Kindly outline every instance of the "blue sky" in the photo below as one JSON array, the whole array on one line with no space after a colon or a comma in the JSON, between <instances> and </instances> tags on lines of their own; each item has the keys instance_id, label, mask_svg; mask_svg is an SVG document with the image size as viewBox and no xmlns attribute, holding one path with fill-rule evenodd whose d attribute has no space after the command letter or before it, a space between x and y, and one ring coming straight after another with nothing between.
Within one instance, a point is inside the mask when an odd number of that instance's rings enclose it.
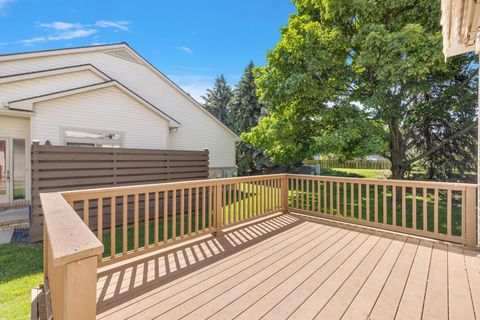
<instances>
[{"instance_id":1,"label":"blue sky","mask_svg":"<svg viewBox=\"0 0 480 320\"><path fill-rule=\"evenodd\" d=\"M53 0L0 0L0 53L9 53L126 41L137 51L197 99L204 94L206 88L211 87L216 75L223 73L231 85L235 84L239 79L246 64L252 59L256 65L264 65L267 50L273 47L280 37L279 29L287 23L289 15L296 11L290 0L243 0L239 1L217 0L165 0L157 1L137 0L133 1L87 0L83 1Z\"/></svg>"}]
</instances>

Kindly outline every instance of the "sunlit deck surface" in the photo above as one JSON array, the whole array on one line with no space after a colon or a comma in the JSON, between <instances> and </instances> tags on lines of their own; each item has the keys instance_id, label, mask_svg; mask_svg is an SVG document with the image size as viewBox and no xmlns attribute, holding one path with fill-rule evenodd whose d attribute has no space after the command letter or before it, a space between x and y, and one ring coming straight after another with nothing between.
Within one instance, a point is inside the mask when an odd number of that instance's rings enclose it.
<instances>
[{"instance_id":1,"label":"sunlit deck surface","mask_svg":"<svg viewBox=\"0 0 480 320\"><path fill-rule=\"evenodd\" d=\"M480 318L480 260L473 251L465 250L460 246L319 220L294 214L279 214L226 230L220 237L207 236L186 242L99 270L98 279L97 319L342 319L471 319Z\"/></svg>"}]
</instances>

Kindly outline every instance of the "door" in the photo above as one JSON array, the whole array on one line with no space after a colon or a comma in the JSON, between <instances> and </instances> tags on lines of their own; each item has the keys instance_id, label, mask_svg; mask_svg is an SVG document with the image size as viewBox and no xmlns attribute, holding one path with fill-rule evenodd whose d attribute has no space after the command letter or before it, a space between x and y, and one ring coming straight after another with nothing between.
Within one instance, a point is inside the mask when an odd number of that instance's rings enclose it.
<instances>
[{"instance_id":1,"label":"door","mask_svg":"<svg viewBox=\"0 0 480 320\"><path fill-rule=\"evenodd\" d=\"M9 150L8 152L9 147L8 140L4 138L0 138L0 203L4 203L9 202L10 198L10 175L9 164L10 166L9 159Z\"/></svg>"}]
</instances>

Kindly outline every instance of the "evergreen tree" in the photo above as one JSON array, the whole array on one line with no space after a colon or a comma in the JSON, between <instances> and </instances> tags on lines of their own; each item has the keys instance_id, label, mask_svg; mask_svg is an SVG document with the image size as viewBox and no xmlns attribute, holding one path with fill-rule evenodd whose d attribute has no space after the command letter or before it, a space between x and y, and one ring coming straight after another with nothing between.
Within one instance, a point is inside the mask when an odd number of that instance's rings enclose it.
<instances>
[{"instance_id":1,"label":"evergreen tree","mask_svg":"<svg viewBox=\"0 0 480 320\"><path fill-rule=\"evenodd\" d=\"M228 85L224 76L221 75L215 79L215 84L213 88L207 90L207 95L201 98L205 100L204 105L205 109L208 111L223 123L227 125L228 112L228 108L230 101L232 97L232 88Z\"/></svg>"},{"instance_id":2,"label":"evergreen tree","mask_svg":"<svg viewBox=\"0 0 480 320\"><path fill-rule=\"evenodd\" d=\"M251 61L245 69L241 79L234 91L229 107L228 124L231 129L239 135L244 132L249 132L251 128L257 125L262 113L262 106L259 102L256 93L256 89L254 73L255 65ZM239 175L244 175L254 171L259 171L269 163L268 157L266 157L261 149L253 147L251 144L241 141L237 146L236 151L236 155Z\"/></svg>"}]
</instances>

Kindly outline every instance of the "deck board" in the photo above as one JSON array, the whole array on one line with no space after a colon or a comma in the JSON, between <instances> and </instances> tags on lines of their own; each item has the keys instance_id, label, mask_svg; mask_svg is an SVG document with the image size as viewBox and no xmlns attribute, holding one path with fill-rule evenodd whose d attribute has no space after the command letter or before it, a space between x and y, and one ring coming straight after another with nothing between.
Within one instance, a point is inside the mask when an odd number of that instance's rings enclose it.
<instances>
[{"instance_id":1,"label":"deck board","mask_svg":"<svg viewBox=\"0 0 480 320\"><path fill-rule=\"evenodd\" d=\"M304 217L296 214L279 214L228 229L221 237L205 236L99 270L97 289L97 319L344 319L474 319L480 310L480 261L475 252L466 250L459 246Z\"/></svg>"}]
</instances>

